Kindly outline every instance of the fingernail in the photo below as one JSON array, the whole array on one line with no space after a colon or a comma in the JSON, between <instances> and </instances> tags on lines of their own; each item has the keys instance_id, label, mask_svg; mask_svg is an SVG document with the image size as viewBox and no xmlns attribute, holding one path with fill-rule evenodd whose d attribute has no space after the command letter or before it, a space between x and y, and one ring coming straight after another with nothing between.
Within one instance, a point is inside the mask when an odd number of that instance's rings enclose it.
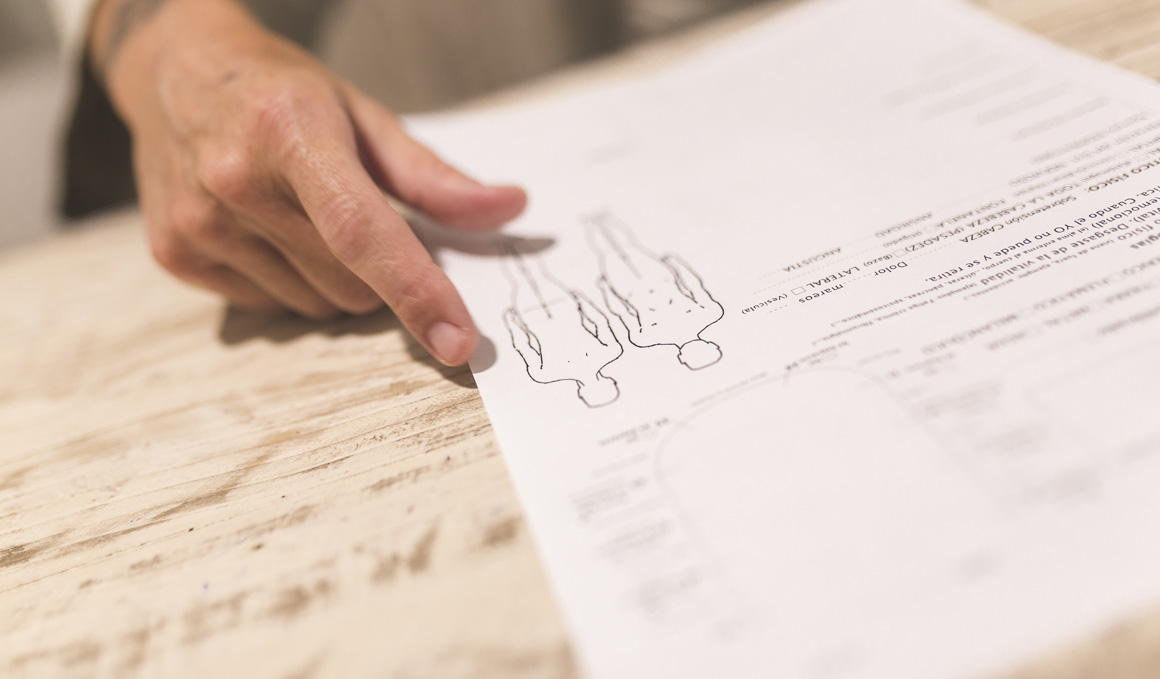
<instances>
[{"instance_id":1,"label":"fingernail","mask_svg":"<svg viewBox=\"0 0 1160 679\"><path fill-rule=\"evenodd\" d=\"M427 343L430 350L437 359L446 364L453 364L463 352L467 341L466 333L461 329L447 322L438 322L430 328L427 334Z\"/></svg>"}]
</instances>

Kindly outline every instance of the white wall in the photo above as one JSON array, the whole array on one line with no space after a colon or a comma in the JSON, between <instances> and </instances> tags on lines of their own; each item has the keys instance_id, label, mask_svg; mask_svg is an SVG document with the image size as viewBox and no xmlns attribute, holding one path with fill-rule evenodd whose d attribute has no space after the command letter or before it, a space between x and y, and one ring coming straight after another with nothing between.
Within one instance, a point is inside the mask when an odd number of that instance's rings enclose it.
<instances>
[{"instance_id":1,"label":"white wall","mask_svg":"<svg viewBox=\"0 0 1160 679\"><path fill-rule=\"evenodd\" d=\"M0 0L0 247L41 237L52 232L58 221L53 207L57 131L62 85L51 21L45 4L39 0Z\"/></svg>"}]
</instances>

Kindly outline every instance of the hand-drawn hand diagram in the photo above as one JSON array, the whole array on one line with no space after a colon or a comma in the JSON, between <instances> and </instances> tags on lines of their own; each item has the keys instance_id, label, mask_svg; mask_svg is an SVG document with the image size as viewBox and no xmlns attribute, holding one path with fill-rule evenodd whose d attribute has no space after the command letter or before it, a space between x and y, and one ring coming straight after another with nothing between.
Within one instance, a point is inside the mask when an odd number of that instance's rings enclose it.
<instances>
[{"instance_id":1,"label":"hand-drawn hand diagram","mask_svg":"<svg viewBox=\"0 0 1160 679\"><path fill-rule=\"evenodd\" d=\"M678 360L692 371L714 365L723 356L719 345L703 339L700 335L724 316L724 309L710 294L699 276L676 254L655 255L639 244L625 226L606 212L586 219L589 242L599 261L602 276L598 282L606 306L623 324L633 345L644 348L670 344L678 348Z\"/></svg>"},{"instance_id":2,"label":"hand-drawn hand diagram","mask_svg":"<svg viewBox=\"0 0 1160 679\"><path fill-rule=\"evenodd\" d=\"M504 312L504 320L512 340L512 345L527 365L527 372L533 381L543 384L565 381L575 381L579 398L590 408L605 406L615 401L620 393L616 381L602 372L623 354L623 347L615 336L608 318L580 291L569 288L555 279L540 264L538 273L515 249L509 249L503 260L505 272L512 285L512 305Z\"/></svg>"}]
</instances>

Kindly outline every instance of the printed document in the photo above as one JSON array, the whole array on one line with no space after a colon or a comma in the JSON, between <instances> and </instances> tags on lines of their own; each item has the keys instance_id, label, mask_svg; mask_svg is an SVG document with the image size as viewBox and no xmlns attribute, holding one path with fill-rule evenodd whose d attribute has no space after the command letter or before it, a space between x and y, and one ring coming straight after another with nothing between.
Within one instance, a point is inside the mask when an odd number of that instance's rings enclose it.
<instances>
[{"instance_id":1,"label":"printed document","mask_svg":"<svg viewBox=\"0 0 1160 679\"><path fill-rule=\"evenodd\" d=\"M484 179L519 181L533 197L528 213L500 235L466 237L424 228L431 248L463 294L486 340L471 364L585 670L594 679L682 678L962 679L1001 673L1160 603L1160 88L1065 51L951 0L815 0L659 72L501 110L413 119L416 135Z\"/></svg>"}]
</instances>

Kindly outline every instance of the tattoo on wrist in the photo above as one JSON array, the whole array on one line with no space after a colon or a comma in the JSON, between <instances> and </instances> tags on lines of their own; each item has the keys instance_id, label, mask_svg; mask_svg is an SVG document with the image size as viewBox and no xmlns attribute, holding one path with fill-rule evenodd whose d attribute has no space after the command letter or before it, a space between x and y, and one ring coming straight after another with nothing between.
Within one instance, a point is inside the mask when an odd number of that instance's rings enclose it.
<instances>
[{"instance_id":1,"label":"tattoo on wrist","mask_svg":"<svg viewBox=\"0 0 1160 679\"><path fill-rule=\"evenodd\" d=\"M126 0L113 9L114 13L108 31L108 37L100 54L96 56L95 64L97 72L102 79L107 79L108 69L123 44L141 24L148 20L167 0Z\"/></svg>"}]
</instances>

